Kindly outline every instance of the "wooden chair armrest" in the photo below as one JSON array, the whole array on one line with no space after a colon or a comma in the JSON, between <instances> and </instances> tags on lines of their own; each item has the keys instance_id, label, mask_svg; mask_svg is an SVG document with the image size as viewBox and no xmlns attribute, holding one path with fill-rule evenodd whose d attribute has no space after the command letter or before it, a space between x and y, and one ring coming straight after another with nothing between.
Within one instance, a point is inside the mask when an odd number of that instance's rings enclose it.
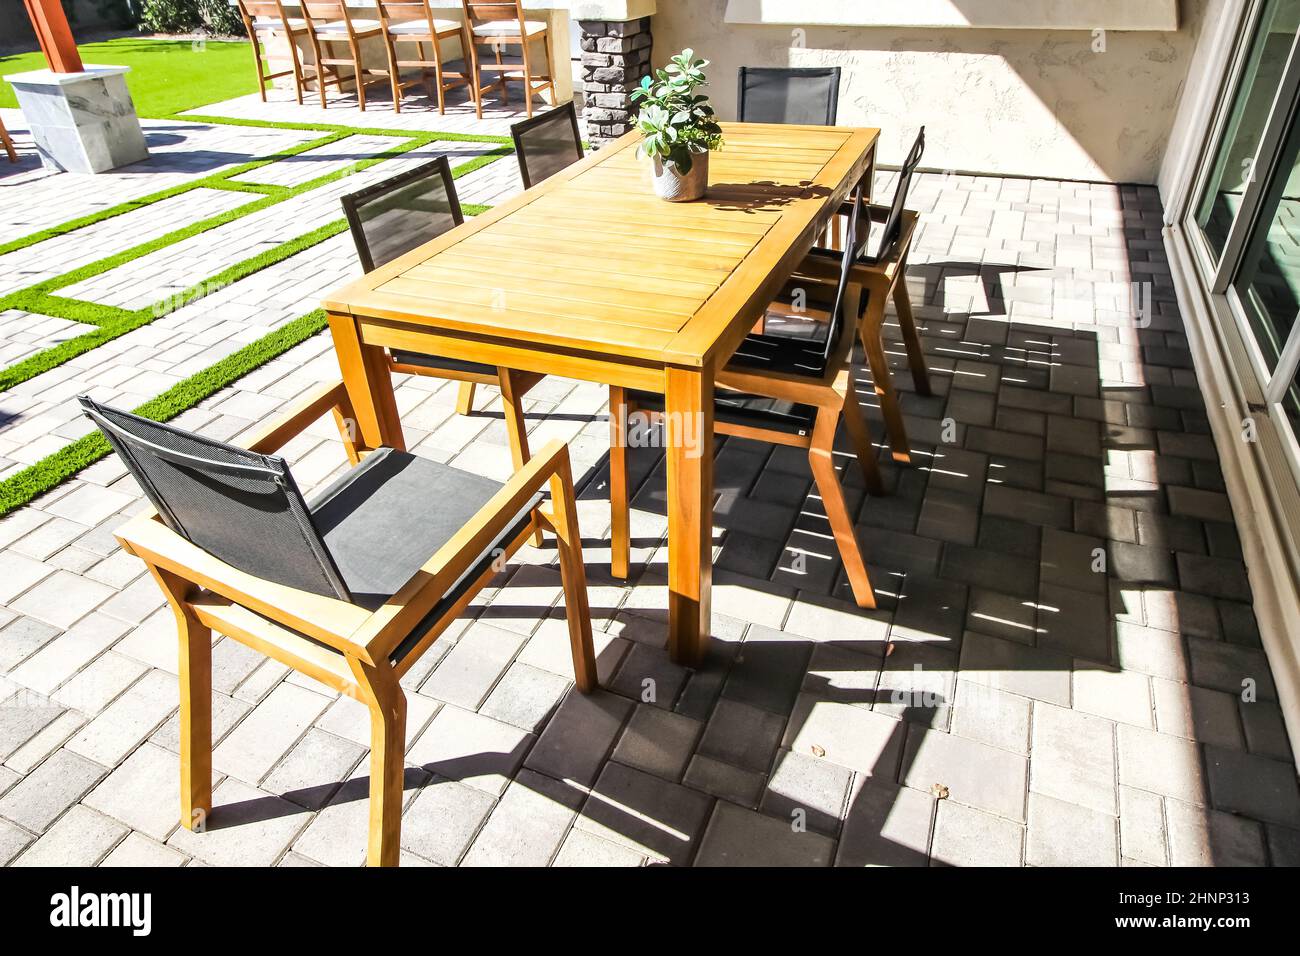
<instances>
[{"instance_id":1,"label":"wooden chair armrest","mask_svg":"<svg viewBox=\"0 0 1300 956\"><path fill-rule=\"evenodd\" d=\"M114 533L125 550L150 564L167 570L198 587L214 592L278 623L324 643L344 653L372 663L365 647L355 642L350 635L364 625L370 615L366 610L332 597L323 596L277 584L239 570L223 562L166 527L153 512L136 516Z\"/></svg>"},{"instance_id":2,"label":"wooden chair armrest","mask_svg":"<svg viewBox=\"0 0 1300 956\"><path fill-rule=\"evenodd\" d=\"M403 640L492 542L508 528L533 495L548 481L560 473L568 474L568 446L556 438L538 452L445 544L350 638L357 643L366 646L372 656L378 659L387 654Z\"/></svg>"},{"instance_id":3,"label":"wooden chair armrest","mask_svg":"<svg viewBox=\"0 0 1300 956\"><path fill-rule=\"evenodd\" d=\"M342 380L321 383L310 388L273 419L248 428L234 442L262 455L275 452L328 412L335 410L345 444L351 444L354 440L351 433L355 433L355 416ZM349 457L355 460L350 450ZM350 421L351 427L345 427Z\"/></svg>"}]
</instances>

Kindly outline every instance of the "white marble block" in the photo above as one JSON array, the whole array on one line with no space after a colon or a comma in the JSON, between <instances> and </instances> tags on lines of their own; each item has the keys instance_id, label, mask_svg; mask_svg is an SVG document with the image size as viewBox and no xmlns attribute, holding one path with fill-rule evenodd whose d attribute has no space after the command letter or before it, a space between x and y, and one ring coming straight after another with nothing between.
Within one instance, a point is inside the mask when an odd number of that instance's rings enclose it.
<instances>
[{"instance_id":1,"label":"white marble block","mask_svg":"<svg viewBox=\"0 0 1300 956\"><path fill-rule=\"evenodd\" d=\"M148 149L124 77L130 67L88 65L79 73L59 73L43 70L11 75L4 78L13 86L21 109L31 131L44 166L55 170L82 173L103 172L148 158Z\"/></svg>"}]
</instances>

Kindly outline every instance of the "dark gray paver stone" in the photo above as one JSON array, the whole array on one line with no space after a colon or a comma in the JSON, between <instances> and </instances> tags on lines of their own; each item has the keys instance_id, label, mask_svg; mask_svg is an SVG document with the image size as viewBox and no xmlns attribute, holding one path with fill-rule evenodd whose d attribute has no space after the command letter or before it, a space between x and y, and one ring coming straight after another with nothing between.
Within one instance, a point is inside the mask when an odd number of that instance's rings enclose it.
<instances>
[{"instance_id":1,"label":"dark gray paver stone","mask_svg":"<svg viewBox=\"0 0 1300 956\"><path fill-rule=\"evenodd\" d=\"M785 718L740 702L723 698L718 703L706 727L698 748L699 753L754 772L767 773L786 723Z\"/></svg>"},{"instance_id":2,"label":"dark gray paver stone","mask_svg":"<svg viewBox=\"0 0 1300 956\"><path fill-rule=\"evenodd\" d=\"M574 689L566 698L541 734L525 760L526 767L560 780L570 779L585 785L593 783L625 720L635 705L625 698L601 690L585 696Z\"/></svg>"},{"instance_id":3,"label":"dark gray paver stone","mask_svg":"<svg viewBox=\"0 0 1300 956\"><path fill-rule=\"evenodd\" d=\"M1300 787L1297 783L1294 765L1238 751L1206 745L1205 754L1211 798L1216 808L1300 829Z\"/></svg>"},{"instance_id":4,"label":"dark gray paver stone","mask_svg":"<svg viewBox=\"0 0 1300 956\"><path fill-rule=\"evenodd\" d=\"M716 805L701 843L696 866L829 866L836 850L834 841L811 830L800 832L792 828L788 822L720 801Z\"/></svg>"},{"instance_id":5,"label":"dark gray paver stone","mask_svg":"<svg viewBox=\"0 0 1300 956\"><path fill-rule=\"evenodd\" d=\"M715 799L699 792L611 761L606 765L584 806L575 826L615 843L631 847L653 858L679 865L688 863Z\"/></svg>"},{"instance_id":6,"label":"dark gray paver stone","mask_svg":"<svg viewBox=\"0 0 1300 956\"><path fill-rule=\"evenodd\" d=\"M932 796L878 777L871 777L864 782L852 799L840 838L835 862L836 866L927 866L935 801Z\"/></svg>"}]
</instances>

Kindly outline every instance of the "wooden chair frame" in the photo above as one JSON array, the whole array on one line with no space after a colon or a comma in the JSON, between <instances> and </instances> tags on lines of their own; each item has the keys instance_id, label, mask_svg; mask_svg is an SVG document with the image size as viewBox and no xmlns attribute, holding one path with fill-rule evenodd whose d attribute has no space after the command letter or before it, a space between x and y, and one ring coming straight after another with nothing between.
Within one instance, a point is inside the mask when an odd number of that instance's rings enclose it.
<instances>
[{"instance_id":1,"label":"wooden chair frame","mask_svg":"<svg viewBox=\"0 0 1300 956\"><path fill-rule=\"evenodd\" d=\"M869 493L879 496L884 489L868 426L859 406L848 360L854 338L846 333L821 379L798 375L724 367L716 372L717 387L815 406L818 411L812 430L808 435L713 420L716 433L807 449L812 472L857 604L864 608L875 608L875 598L861 548L834 463L834 445L838 423L842 419ZM611 573L620 579L628 577L630 558L630 510L626 453L627 417L636 409L624 387L610 386L610 420L611 428L610 477L612 524ZM857 313L862 290L851 278L843 305L846 321L852 321Z\"/></svg>"},{"instance_id":2,"label":"wooden chair frame","mask_svg":"<svg viewBox=\"0 0 1300 956\"><path fill-rule=\"evenodd\" d=\"M500 86L502 103L509 104L507 73L520 71L521 65L503 63L502 47L519 46L521 51L526 117L533 117L533 96L549 91L550 106L557 106L549 24L540 31L526 35L524 25L526 21L522 0L462 0L469 48L470 85L479 119L483 118L483 94ZM496 22L514 19L520 27L517 35L507 34L489 37L475 37L473 30L476 25L487 22ZM530 44L541 42L545 50L546 74L533 74ZM481 63L478 52L479 41L491 46L495 56L495 63ZM482 71L495 71L499 77L490 84L482 84Z\"/></svg>"},{"instance_id":3,"label":"wooden chair frame","mask_svg":"<svg viewBox=\"0 0 1300 956\"><path fill-rule=\"evenodd\" d=\"M284 10L281 0L238 0L238 9L250 41L259 83L259 93L263 102L267 102L265 86L267 81L289 76L293 76L296 99L299 105L303 105L304 74L296 43L297 38L310 32L307 27L294 28L290 24L290 19ZM255 22L258 17L265 19L275 18L279 21L278 27L273 25L269 32L277 33L286 39L289 50L290 69L277 72L266 72L263 66L264 56L268 67L279 57L273 59L262 43L262 36L268 31L257 29Z\"/></svg>"},{"instance_id":4,"label":"wooden chair frame","mask_svg":"<svg viewBox=\"0 0 1300 956\"><path fill-rule=\"evenodd\" d=\"M371 866L394 866L399 859L407 701L398 681L499 570L490 567L395 666L389 659L393 652L541 488L550 483L550 508L539 509L548 530L556 534L577 688L587 694L598 686L579 529L567 445L553 440L516 475L388 601L373 612L341 600L286 587L235 569L167 528L152 509L132 519L115 533L124 550L143 560L164 593L177 623L179 643L181 823L188 829L201 829L212 805L212 732L211 645L214 630L366 704L371 714L370 791L368 861ZM261 454L273 453L319 417L332 412L343 434L348 457L355 465L366 452L350 439L347 425L355 416L341 381L314 387L281 417L246 432L242 445ZM528 539L529 529L504 545L504 561Z\"/></svg>"},{"instance_id":5,"label":"wooden chair frame","mask_svg":"<svg viewBox=\"0 0 1300 956\"><path fill-rule=\"evenodd\" d=\"M0 142L3 146L8 158L11 163L18 163L18 156L11 137L4 125L2 118L0 118Z\"/></svg>"},{"instance_id":6,"label":"wooden chair frame","mask_svg":"<svg viewBox=\"0 0 1300 956\"><path fill-rule=\"evenodd\" d=\"M911 245L919 219L918 214L904 209L899 236L886 257L874 262L855 261L850 271L851 281L865 289L867 297L857 328L872 375L873 384L882 413L894 461L904 464L910 463L911 455L900 403L886 356L883 334L885 308L891 297L895 304L901 332L915 389L921 395L932 394L924 352L917 329L905 277ZM822 280L832 280L838 270L838 264L832 257L808 256L799 270ZM877 221L888 215L890 206L869 204L863 210Z\"/></svg>"},{"instance_id":7,"label":"wooden chair frame","mask_svg":"<svg viewBox=\"0 0 1300 956\"><path fill-rule=\"evenodd\" d=\"M318 77L328 68L333 75L336 86L342 93L344 80L338 73L338 66L351 66L358 99L359 110L364 112L366 108L366 85L382 82L392 86L394 79L389 70L380 70L363 67L360 40L383 36L383 25L358 31L354 25L350 9L344 0L299 0L303 16L308 22L307 33L316 63L316 72ZM316 22L326 23L342 21L346 27L343 33L321 31ZM347 42L350 57L331 56L331 44ZM317 82L322 108L327 108L325 82Z\"/></svg>"},{"instance_id":8,"label":"wooden chair frame","mask_svg":"<svg viewBox=\"0 0 1300 956\"><path fill-rule=\"evenodd\" d=\"M470 78L462 73L448 73L444 66L441 48L442 40L459 38L462 45L462 59L468 65L468 56L465 52L466 32L463 24L457 24L455 28L437 29L433 12L427 0L377 0L377 7L383 30L393 84L394 112L400 112L402 91L427 83L431 98L436 99L440 115L445 113L445 94L449 91L470 84ZM429 31L419 34L391 32L392 24L417 21L424 19ZM396 43L417 43L417 59L403 60L398 58ZM417 67L420 72L416 78L403 81L400 70L405 67ZM425 43L430 43L434 59L428 60L424 48Z\"/></svg>"}]
</instances>

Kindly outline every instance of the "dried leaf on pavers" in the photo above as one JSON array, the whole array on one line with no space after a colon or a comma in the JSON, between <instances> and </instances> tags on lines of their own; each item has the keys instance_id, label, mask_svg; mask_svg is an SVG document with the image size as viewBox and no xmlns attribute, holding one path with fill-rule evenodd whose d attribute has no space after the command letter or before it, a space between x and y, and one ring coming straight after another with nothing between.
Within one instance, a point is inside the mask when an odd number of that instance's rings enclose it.
<instances>
[{"instance_id":1,"label":"dried leaf on pavers","mask_svg":"<svg viewBox=\"0 0 1300 956\"><path fill-rule=\"evenodd\" d=\"M825 748L817 744L811 744L810 749L814 756L819 757L823 757L827 754Z\"/></svg>"},{"instance_id":2,"label":"dried leaf on pavers","mask_svg":"<svg viewBox=\"0 0 1300 956\"><path fill-rule=\"evenodd\" d=\"M930 789L931 794L937 799L941 800L949 798L949 788L943 784L935 783Z\"/></svg>"}]
</instances>

